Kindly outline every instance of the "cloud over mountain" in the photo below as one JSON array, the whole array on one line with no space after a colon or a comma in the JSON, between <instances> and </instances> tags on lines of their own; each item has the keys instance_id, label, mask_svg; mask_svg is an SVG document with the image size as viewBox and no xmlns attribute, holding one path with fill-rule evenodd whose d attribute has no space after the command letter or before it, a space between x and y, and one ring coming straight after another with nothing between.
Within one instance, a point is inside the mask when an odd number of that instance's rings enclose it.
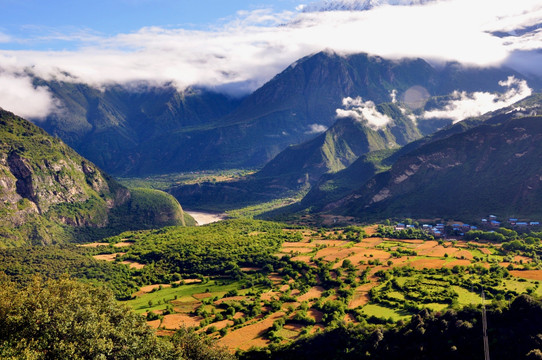
<instances>
[{"instance_id":1,"label":"cloud over mountain","mask_svg":"<svg viewBox=\"0 0 542 360\"><path fill-rule=\"evenodd\" d=\"M393 120L388 116L379 112L374 102L370 101L365 101L360 97L352 98L348 97L343 100L343 105L345 109L336 109L337 118L341 118L350 117L355 119L358 121L367 123L371 128L376 129L383 127Z\"/></svg>"},{"instance_id":2,"label":"cloud over mountain","mask_svg":"<svg viewBox=\"0 0 542 360\"><path fill-rule=\"evenodd\" d=\"M39 87L34 86L29 78L25 76L18 76L14 74L0 72L0 107L6 106L6 109L16 113L20 116L27 118L40 119L52 112L58 110L56 103L51 94L46 87Z\"/></svg>"},{"instance_id":3,"label":"cloud over mountain","mask_svg":"<svg viewBox=\"0 0 542 360\"><path fill-rule=\"evenodd\" d=\"M460 92L456 91L452 94L453 98L442 109L425 112L423 116L424 119L437 118L448 118L457 122L470 117L478 116L484 113L496 110L508 106L529 96L532 94L532 90L524 80L518 80L510 76L507 80L500 81L498 84L508 89L504 94L496 94L484 92L480 92L468 93L464 91Z\"/></svg>"},{"instance_id":4,"label":"cloud over mountain","mask_svg":"<svg viewBox=\"0 0 542 360\"><path fill-rule=\"evenodd\" d=\"M76 50L64 51L0 50L0 67L4 72L32 74L47 79L83 82L98 87L114 83L148 82L152 85L173 84L180 89L193 85L211 87L237 94L250 92L263 84L289 64L301 57L327 48L343 54L362 52L393 58L406 57L421 57L435 61L456 60L467 64L486 65L503 63L510 59L524 70L541 71L535 62L522 62L520 54L529 54L542 47L542 32L534 25L542 23L542 4L535 0L525 0L520 2L479 0L475 2L465 0L429 1L413 1L414 5L402 5L403 1L390 1L366 11L280 12L264 9L238 12L235 18L207 30L193 30L157 27L147 27L135 32L106 37L91 32L86 36L80 32L56 35L77 42ZM32 42L32 39L16 39L5 33L2 37L4 42ZM0 106L10 109L12 101L4 95L0 97ZM39 89L26 88L20 80L21 91L27 91L28 95L39 94ZM530 30L522 34L518 29ZM388 3L400 4L391 7Z\"/></svg>"}]
</instances>

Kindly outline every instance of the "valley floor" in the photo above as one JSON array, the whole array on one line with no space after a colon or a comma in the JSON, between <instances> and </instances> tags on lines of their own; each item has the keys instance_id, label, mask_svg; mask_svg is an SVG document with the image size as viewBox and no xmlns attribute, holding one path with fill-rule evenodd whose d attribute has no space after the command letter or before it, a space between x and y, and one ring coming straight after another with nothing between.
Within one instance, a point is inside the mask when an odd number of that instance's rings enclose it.
<instances>
[{"instance_id":1,"label":"valley floor","mask_svg":"<svg viewBox=\"0 0 542 360\"><path fill-rule=\"evenodd\" d=\"M136 312L147 315L148 323L162 334L170 334L183 327L193 327L218 339L219 343L233 351L292 341L307 335L323 331L327 326L339 323L392 323L400 320L405 321L424 308L437 311L482 303L481 292L482 286L490 302L510 299L522 293L542 295L542 271L535 266L530 256L503 253L500 244L482 242L389 239L376 236L376 226L363 228L329 230L317 229L283 229L290 241L284 241L275 256L287 260L286 266L275 268L270 265L241 267L242 277L214 276L182 279L174 282L142 287L128 303ZM113 254L95 255L97 259L114 260L117 256ZM119 257L125 254L124 242L117 244ZM144 264L124 262L133 268Z\"/></svg>"}]
</instances>

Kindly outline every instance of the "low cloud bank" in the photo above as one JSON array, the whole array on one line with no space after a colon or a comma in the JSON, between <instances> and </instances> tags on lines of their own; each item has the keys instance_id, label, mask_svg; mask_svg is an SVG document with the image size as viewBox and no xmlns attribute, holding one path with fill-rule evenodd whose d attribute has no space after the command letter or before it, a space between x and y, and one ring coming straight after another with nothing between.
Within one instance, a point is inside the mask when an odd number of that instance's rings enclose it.
<instances>
[{"instance_id":1,"label":"low cloud bank","mask_svg":"<svg viewBox=\"0 0 542 360\"><path fill-rule=\"evenodd\" d=\"M19 116L26 118L39 120L44 118L51 113L58 110L56 103L48 89L45 87L34 86L30 78L26 76L19 76L7 73L0 73L0 106L4 109L12 112Z\"/></svg>"},{"instance_id":2,"label":"low cloud bank","mask_svg":"<svg viewBox=\"0 0 542 360\"><path fill-rule=\"evenodd\" d=\"M324 132L328 129L325 125L319 124L313 124L309 125L309 130L305 133L308 134L318 134Z\"/></svg>"},{"instance_id":3,"label":"low cloud bank","mask_svg":"<svg viewBox=\"0 0 542 360\"><path fill-rule=\"evenodd\" d=\"M532 90L525 80L519 80L511 76L506 80L498 83L508 90L502 94L498 94L485 92L477 92L471 93L455 91L452 95L453 99L451 100L441 109L429 111L423 114L423 119L439 118L452 119L455 123L467 118L481 115L488 112L497 110L504 107L509 106L516 102L521 100L532 94Z\"/></svg>"},{"instance_id":4,"label":"low cloud bank","mask_svg":"<svg viewBox=\"0 0 542 360\"><path fill-rule=\"evenodd\" d=\"M370 101L363 101L361 97L352 98L348 97L343 99L342 105L346 108L342 109L336 109L337 118L341 118L350 117L355 119L360 122L365 123L370 127L374 129L378 129L383 127L393 121L390 117L378 111L374 102Z\"/></svg>"}]
</instances>

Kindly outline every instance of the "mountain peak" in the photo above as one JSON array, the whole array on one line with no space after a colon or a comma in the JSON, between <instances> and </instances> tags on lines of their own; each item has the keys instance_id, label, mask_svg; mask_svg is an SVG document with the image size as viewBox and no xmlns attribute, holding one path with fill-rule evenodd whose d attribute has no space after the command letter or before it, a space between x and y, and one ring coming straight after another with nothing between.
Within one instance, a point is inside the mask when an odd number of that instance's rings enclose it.
<instances>
[{"instance_id":1,"label":"mountain peak","mask_svg":"<svg viewBox=\"0 0 542 360\"><path fill-rule=\"evenodd\" d=\"M340 11L364 11L386 5L397 6L401 6L424 5L435 0L323 0L305 6L301 11L306 13L313 12Z\"/></svg>"}]
</instances>

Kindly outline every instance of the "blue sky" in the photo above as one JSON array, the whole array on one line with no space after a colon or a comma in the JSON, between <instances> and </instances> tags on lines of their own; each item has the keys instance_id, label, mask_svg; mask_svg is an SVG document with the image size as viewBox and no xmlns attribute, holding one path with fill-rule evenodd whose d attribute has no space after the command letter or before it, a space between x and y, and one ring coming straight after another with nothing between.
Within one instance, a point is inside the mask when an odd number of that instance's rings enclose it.
<instances>
[{"instance_id":1,"label":"blue sky","mask_svg":"<svg viewBox=\"0 0 542 360\"><path fill-rule=\"evenodd\" d=\"M0 12L2 19L0 26L0 32L13 39L0 44L0 49L70 49L78 44L72 40L60 40L68 35L81 34L104 36L112 36L117 34L134 32L144 27L155 26L166 28L205 29L219 25L235 16L238 11L265 8L279 12L286 10L293 11L300 2L296 0L259 1L249 0L46 0L0 0Z\"/></svg>"}]
</instances>

